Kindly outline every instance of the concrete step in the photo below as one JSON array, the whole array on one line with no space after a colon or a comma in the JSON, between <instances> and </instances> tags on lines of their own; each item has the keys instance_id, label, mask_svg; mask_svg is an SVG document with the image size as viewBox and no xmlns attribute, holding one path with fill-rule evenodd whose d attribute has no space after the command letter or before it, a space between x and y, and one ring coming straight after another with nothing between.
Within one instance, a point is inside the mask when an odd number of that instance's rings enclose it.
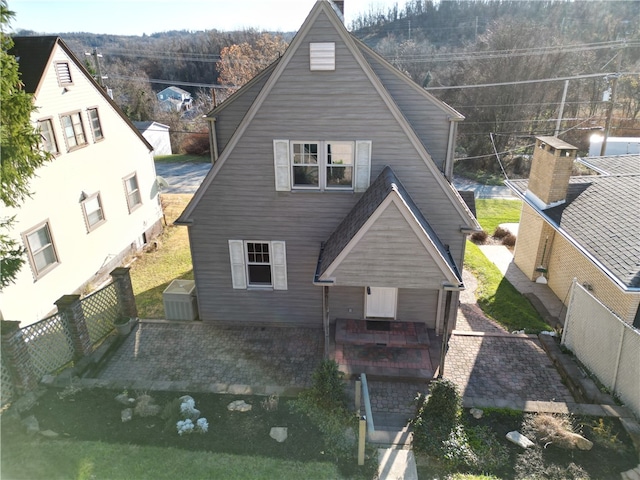
<instances>
[{"instance_id":1,"label":"concrete step","mask_svg":"<svg viewBox=\"0 0 640 480\"><path fill-rule=\"evenodd\" d=\"M639 466L633 469L621 473L621 479L624 480L640 480L640 464Z\"/></svg>"},{"instance_id":2,"label":"concrete step","mask_svg":"<svg viewBox=\"0 0 640 480\"><path fill-rule=\"evenodd\" d=\"M367 440L368 442L381 447L404 447L408 448L412 445L413 433L407 429L400 430L380 429L376 429L372 431L367 432Z\"/></svg>"},{"instance_id":3,"label":"concrete step","mask_svg":"<svg viewBox=\"0 0 640 480\"><path fill-rule=\"evenodd\" d=\"M388 448L384 449L378 449L378 475L379 480L418 480L417 469L415 457L412 451L407 449L401 449Z\"/></svg>"}]
</instances>

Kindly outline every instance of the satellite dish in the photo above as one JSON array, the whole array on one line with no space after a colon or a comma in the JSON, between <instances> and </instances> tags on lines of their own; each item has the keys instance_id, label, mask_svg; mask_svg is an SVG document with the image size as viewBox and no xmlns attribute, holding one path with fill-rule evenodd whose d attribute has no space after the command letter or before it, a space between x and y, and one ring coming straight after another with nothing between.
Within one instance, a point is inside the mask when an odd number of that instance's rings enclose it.
<instances>
[{"instance_id":1,"label":"satellite dish","mask_svg":"<svg viewBox=\"0 0 640 480\"><path fill-rule=\"evenodd\" d=\"M164 188L169 188L170 186L169 184L164 178L160 176L156 176L156 181L157 185L160 190Z\"/></svg>"}]
</instances>

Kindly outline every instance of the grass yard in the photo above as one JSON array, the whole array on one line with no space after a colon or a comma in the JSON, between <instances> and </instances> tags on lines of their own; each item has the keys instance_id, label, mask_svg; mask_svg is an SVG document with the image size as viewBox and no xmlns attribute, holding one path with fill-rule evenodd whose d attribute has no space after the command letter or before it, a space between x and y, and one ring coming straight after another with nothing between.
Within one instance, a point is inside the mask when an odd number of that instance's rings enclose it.
<instances>
[{"instance_id":1,"label":"grass yard","mask_svg":"<svg viewBox=\"0 0 640 480\"><path fill-rule=\"evenodd\" d=\"M161 196L161 201L164 209L167 225L164 232L158 239L159 245L158 249L140 254L131 266L131 276L138 312L140 318L157 319L164 318L164 313L162 293L173 279L193 279L193 271L188 237L187 228L182 226L173 226L173 222L182 212L192 197L192 194L166 194Z\"/></svg>"},{"instance_id":2,"label":"grass yard","mask_svg":"<svg viewBox=\"0 0 640 480\"><path fill-rule=\"evenodd\" d=\"M468 241L466 249L465 266L478 280L478 288L476 292L478 303L485 314L491 317L510 331L519 330L524 330L528 333L537 333L543 330L552 329L543 320L527 298L518 292L491 261L489 261L476 244ZM498 225L504 223L518 223L522 204L521 200L485 199L477 199L476 206L478 221L486 232L492 234Z\"/></svg>"},{"instance_id":3,"label":"grass yard","mask_svg":"<svg viewBox=\"0 0 640 480\"><path fill-rule=\"evenodd\" d=\"M522 205L522 201L518 200L490 199L476 199L476 208L478 220L482 227L487 233L492 234L500 223L518 223L520 220L520 216Z\"/></svg>"},{"instance_id":4,"label":"grass yard","mask_svg":"<svg viewBox=\"0 0 640 480\"><path fill-rule=\"evenodd\" d=\"M195 405L210 424L207 433L176 434L175 418L162 418L168 404L180 410L175 400L183 393L149 392L163 411L160 415L142 417L136 414L131 421L124 423L120 419L123 405L114 401L118 392L100 389L76 391L60 399L62 391L50 389L32 410L22 416L35 415L41 431L50 430L58 434L58 438L47 438L37 434L27 435L19 422L2 416L2 430L1 471L3 480L70 479L148 479L152 480L195 479L316 479L343 478L337 466L323 457L323 443L319 432L301 415L292 413L287 399L280 399L277 410L268 411L261 407L262 397L238 397L226 395L194 394ZM241 398L254 407L250 412L229 412L226 407L232 401ZM281 444L268 436L272 426L288 427L288 438ZM140 392L128 392L133 397L138 397Z\"/></svg>"},{"instance_id":5,"label":"grass yard","mask_svg":"<svg viewBox=\"0 0 640 480\"><path fill-rule=\"evenodd\" d=\"M209 155L200 155L178 154L172 155L160 155L154 157L154 162L157 163L208 163L212 160Z\"/></svg>"}]
</instances>

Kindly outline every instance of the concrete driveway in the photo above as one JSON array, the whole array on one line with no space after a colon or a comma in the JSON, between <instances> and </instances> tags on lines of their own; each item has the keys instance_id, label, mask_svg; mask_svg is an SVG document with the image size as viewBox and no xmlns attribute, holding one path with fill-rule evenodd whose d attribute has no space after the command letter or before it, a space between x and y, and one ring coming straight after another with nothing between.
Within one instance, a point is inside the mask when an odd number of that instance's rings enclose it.
<instances>
[{"instance_id":1,"label":"concrete driveway","mask_svg":"<svg viewBox=\"0 0 640 480\"><path fill-rule=\"evenodd\" d=\"M160 192L164 194L194 194L213 165L207 163L155 163L156 174L166 180L170 187L161 188Z\"/></svg>"}]
</instances>

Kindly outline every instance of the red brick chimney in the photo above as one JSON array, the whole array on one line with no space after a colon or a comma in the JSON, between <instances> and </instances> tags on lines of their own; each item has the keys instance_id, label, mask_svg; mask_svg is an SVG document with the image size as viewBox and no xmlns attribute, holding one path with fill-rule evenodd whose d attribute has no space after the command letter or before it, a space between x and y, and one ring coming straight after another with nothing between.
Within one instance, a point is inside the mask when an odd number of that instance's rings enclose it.
<instances>
[{"instance_id":1,"label":"red brick chimney","mask_svg":"<svg viewBox=\"0 0 640 480\"><path fill-rule=\"evenodd\" d=\"M577 152L577 148L555 137L547 136L536 137L536 141L526 196L542 209L550 208L565 202L573 164Z\"/></svg>"}]
</instances>

